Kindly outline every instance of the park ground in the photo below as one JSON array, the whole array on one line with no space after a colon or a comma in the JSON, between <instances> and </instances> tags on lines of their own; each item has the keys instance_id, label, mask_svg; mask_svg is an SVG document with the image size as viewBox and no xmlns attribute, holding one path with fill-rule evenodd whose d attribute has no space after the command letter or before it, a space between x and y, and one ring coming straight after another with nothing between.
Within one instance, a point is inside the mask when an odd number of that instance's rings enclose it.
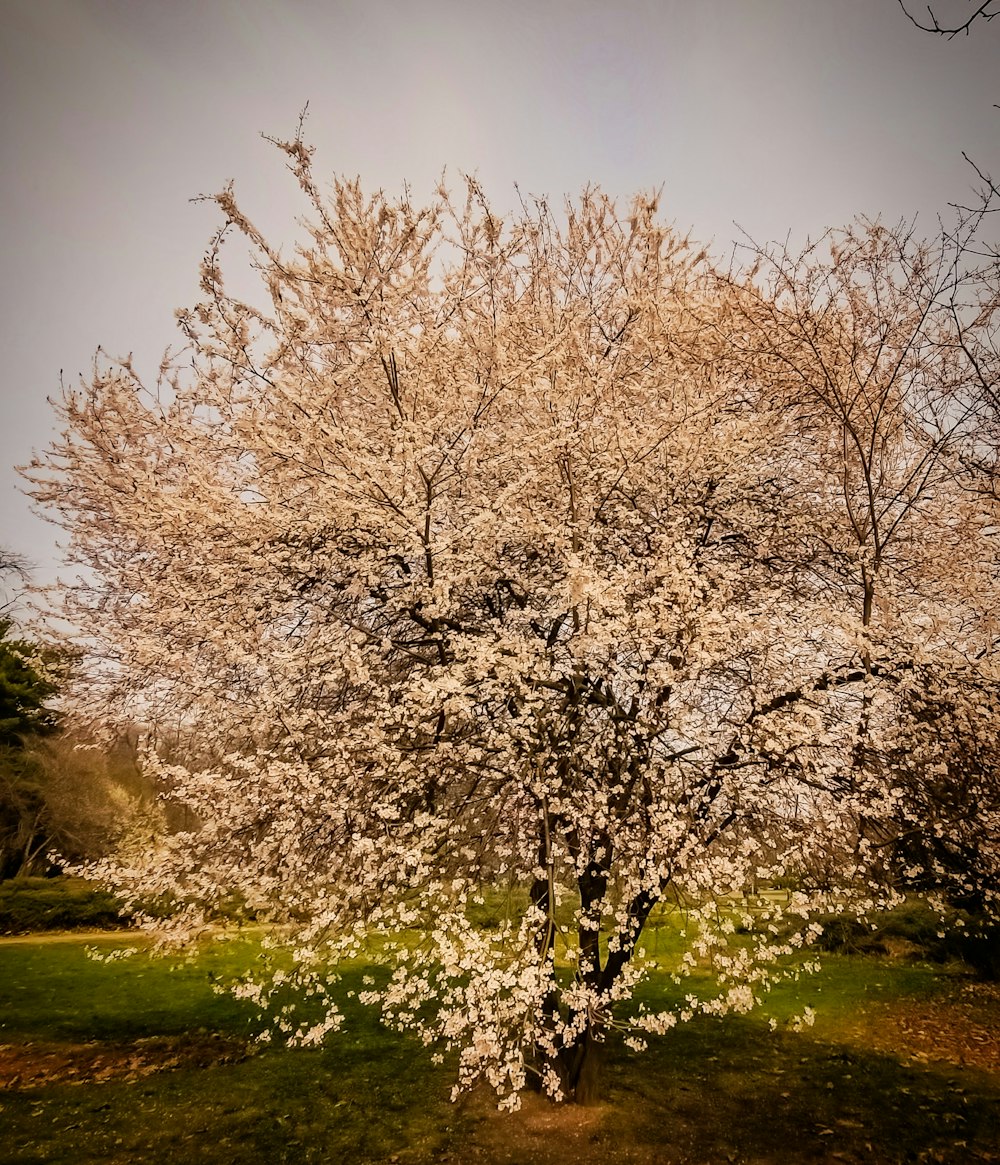
<instances>
[{"instance_id":1,"label":"park ground","mask_svg":"<svg viewBox=\"0 0 1000 1165\"><path fill-rule=\"evenodd\" d=\"M349 1024L320 1050L263 1047L252 1040L259 1022L249 1007L214 986L258 957L260 940L251 934L208 945L188 962L147 956L97 962L93 950L106 954L137 942L120 933L30 936L0 940L0 1162L206 1162L321 1162L460 1163L706 1165L723 1162L769 1165L797 1162L1000 1162L1000 986L978 980L959 964L937 965L905 955L827 955L821 973L778 987L759 1012L744 1018L700 1018L679 1027L638 1055L613 1038L607 1049L603 1101L595 1107L556 1106L530 1093L517 1114L500 1113L485 1089L450 1102L454 1063L435 1064L421 1044L386 1030L350 996L370 968L352 967L342 985ZM669 980L653 976L643 991L648 1003L669 997ZM789 1021L806 1003L817 1011L815 1026L797 1032Z\"/></svg>"}]
</instances>

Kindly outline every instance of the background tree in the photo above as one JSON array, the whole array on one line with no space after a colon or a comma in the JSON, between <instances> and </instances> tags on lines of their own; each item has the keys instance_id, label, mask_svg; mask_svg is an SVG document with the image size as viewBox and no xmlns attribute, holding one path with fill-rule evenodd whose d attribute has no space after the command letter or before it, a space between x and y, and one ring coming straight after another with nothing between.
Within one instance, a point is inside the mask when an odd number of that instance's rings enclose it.
<instances>
[{"instance_id":1,"label":"background tree","mask_svg":"<svg viewBox=\"0 0 1000 1165\"><path fill-rule=\"evenodd\" d=\"M754 275L742 288L747 337L742 347L757 376L784 378L801 419L829 442L823 470L830 507L825 528L815 530L813 569L833 608L845 600L859 614L863 664L868 679L855 706L856 744L841 778L847 787L860 769L883 772L886 799L897 799L897 811L865 823L870 842L892 856L886 874L940 892L949 901L992 913L997 907L994 809L1000 788L988 755L995 724L995 632L991 611L996 601L995 510L991 495L996 440L991 416L997 376L995 258L974 241L993 204L986 194L976 210L958 210L957 223L932 244L915 240L910 229L863 222L797 254L756 248ZM980 711L975 732L969 721L974 707ZM933 664L924 654L929 641L934 645Z\"/></svg>"},{"instance_id":2,"label":"background tree","mask_svg":"<svg viewBox=\"0 0 1000 1165\"><path fill-rule=\"evenodd\" d=\"M877 336L923 335L909 285L882 279L881 248L910 255L908 239L874 233L831 257L811 285L808 262L789 289L718 277L704 254L658 222L655 200L638 197L624 213L593 189L558 213L534 200L503 222L471 180L457 203L444 189L422 209L338 180L324 197L301 139L281 144L311 210L303 243L286 255L259 234L227 189L215 199L227 218L202 265L203 302L179 317L191 350L148 390L128 362L105 362L62 402L65 437L28 471L36 494L70 531L74 556L89 569L64 595L63 616L89 633L87 701L98 715L178 725L199 740L202 761L177 764L150 747L144 764L190 806L200 827L164 838L147 860L106 865L104 875L127 896L168 890L184 905L179 930L233 890L275 917L307 919L295 943L302 980L322 993L324 969L376 931L394 971L387 989L368 993L390 1021L461 1049L461 1083L485 1078L509 1105L531 1075L553 1095L593 1098L599 1049L610 1027L666 1032L678 1014L615 1018L643 971L636 952L650 911L665 903L689 909L695 956L715 960L722 987L681 1013L747 1011L768 984L771 966L817 932L815 911L870 906L879 832L891 826L884 770L855 763L860 708L869 738L890 721L893 696L871 626L879 601L896 611L918 582L943 611L967 581L947 543L916 561L919 538L948 528L948 443L924 429ZM735 922L717 901L834 854L827 883L795 896L780 923L764 904L739 920L747 933L730 949ZM230 294L222 279L221 246L234 230L251 246L263 293L251 301ZM794 372L811 333L855 402L828 408L812 371ZM875 362L860 387L840 376L853 317ZM496 931L473 924L482 891L506 889L511 908ZM907 649L933 658L955 638L912 618ZM311 1043L341 1022L334 1004L317 1026L278 1025ZM819 294L840 281L817 325L794 306Z\"/></svg>"},{"instance_id":3,"label":"background tree","mask_svg":"<svg viewBox=\"0 0 1000 1165\"><path fill-rule=\"evenodd\" d=\"M92 860L105 854L144 821L148 828L150 792L136 767L135 748L124 735L100 747L67 725L51 705L63 689L69 673L64 657L16 634L12 617L0 616L0 879L55 872L61 863ZM28 568L17 556L5 551L0 558L0 571L15 574L24 585Z\"/></svg>"},{"instance_id":4,"label":"background tree","mask_svg":"<svg viewBox=\"0 0 1000 1165\"><path fill-rule=\"evenodd\" d=\"M56 693L57 687L45 666L40 648L25 640L12 637L12 620L0 616L0 879L31 870L37 864L43 848L45 804L38 781L38 765L31 753L32 743L56 729L56 715L47 704Z\"/></svg>"},{"instance_id":5,"label":"background tree","mask_svg":"<svg viewBox=\"0 0 1000 1165\"><path fill-rule=\"evenodd\" d=\"M57 685L45 663L41 649L27 640L12 638L13 622L7 618L0 618L0 746L22 749L31 738L49 734L55 729L57 722L56 713L46 705L58 691Z\"/></svg>"}]
</instances>

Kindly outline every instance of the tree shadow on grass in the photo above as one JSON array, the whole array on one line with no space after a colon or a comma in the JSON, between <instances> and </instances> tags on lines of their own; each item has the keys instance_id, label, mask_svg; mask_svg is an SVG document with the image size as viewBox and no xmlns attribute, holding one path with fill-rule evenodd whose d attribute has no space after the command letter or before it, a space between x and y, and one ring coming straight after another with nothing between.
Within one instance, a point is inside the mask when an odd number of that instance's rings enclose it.
<instances>
[{"instance_id":1,"label":"tree shadow on grass","mask_svg":"<svg viewBox=\"0 0 1000 1165\"><path fill-rule=\"evenodd\" d=\"M433 1066L425 1048L375 1026L334 1039L324 1050L275 1049L240 1063L166 1072L137 1081L52 1086L2 1097L7 1136L0 1136L0 1161L200 1162L293 1162L506 1163L510 1165L713 1165L723 1161L773 1165L803 1162L971 1162L1000 1160L999 1083L995 1075L928 1065L909 1066L887 1056L826 1044L810 1036L770 1031L761 1020L697 1020L653 1042L642 1056L614 1043L608 1049L605 1102L593 1109L552 1105L537 1095L527 1095L521 1113L497 1113L493 1097L482 1091L451 1106L447 1099L455 1065Z\"/></svg>"},{"instance_id":2,"label":"tree shadow on grass","mask_svg":"<svg viewBox=\"0 0 1000 1165\"><path fill-rule=\"evenodd\" d=\"M786 1031L771 1032L760 1019L695 1020L651 1044L642 1058L619 1047L609 1048L607 1114L599 1136L610 1144L627 1135L635 1147L656 1148L648 1159L666 1162L808 1162L812 1161L929 1162L1000 1161L1000 1080L995 1075L945 1064L907 1064L889 1055L822 1041L814 1036Z\"/></svg>"}]
</instances>

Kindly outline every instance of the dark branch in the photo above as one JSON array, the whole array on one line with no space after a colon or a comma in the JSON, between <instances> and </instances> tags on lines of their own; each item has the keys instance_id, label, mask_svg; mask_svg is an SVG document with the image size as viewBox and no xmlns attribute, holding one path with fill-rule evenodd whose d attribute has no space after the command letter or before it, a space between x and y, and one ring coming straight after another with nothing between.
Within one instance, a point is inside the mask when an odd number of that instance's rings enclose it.
<instances>
[{"instance_id":1,"label":"dark branch","mask_svg":"<svg viewBox=\"0 0 1000 1165\"><path fill-rule=\"evenodd\" d=\"M923 31L952 39L961 33L968 35L973 24L978 20L988 22L1000 14L1000 7L997 6L998 0L988 0L978 5L965 21L952 24L942 24L931 6L926 7L930 23L923 23L910 12L903 0L899 0L899 5L906 16L915 27Z\"/></svg>"}]
</instances>

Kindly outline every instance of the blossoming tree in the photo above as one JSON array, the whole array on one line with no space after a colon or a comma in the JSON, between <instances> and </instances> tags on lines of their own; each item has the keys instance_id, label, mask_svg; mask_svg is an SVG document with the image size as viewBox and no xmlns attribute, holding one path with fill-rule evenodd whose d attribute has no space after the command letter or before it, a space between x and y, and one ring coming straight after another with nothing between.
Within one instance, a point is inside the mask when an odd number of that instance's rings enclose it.
<instances>
[{"instance_id":1,"label":"blossoming tree","mask_svg":"<svg viewBox=\"0 0 1000 1165\"><path fill-rule=\"evenodd\" d=\"M202 302L178 317L190 347L147 388L128 361L105 361L61 403L66 433L29 471L36 495L67 528L83 575L63 592L64 615L85 632L92 671L85 698L145 724L181 724L199 746L183 765L150 748L145 763L194 812L198 828L163 837L149 853L123 854L104 874L125 894L172 893L182 929L232 891L275 918L294 919L300 981L326 1001L321 1022L278 1024L309 1043L341 1023L327 983L337 957L383 954L392 974L367 994L390 1021L460 1051L460 1085L485 1078L508 1106L532 1077L554 1097L592 1098L601 1041L617 1025L635 1042L673 1026L678 1015L623 1008L644 971L639 940L652 912L669 903L687 908L692 947L684 968L712 959L719 987L707 998L691 993L680 1015L752 1008L782 956L817 934L816 911L865 906L887 884L885 846L899 802L882 767L856 763L859 741L894 723L894 677L914 653L970 653L983 620L982 521L971 503L955 529L948 436L920 444L911 392L923 373L900 365L876 402L881 429L861 480L824 402L787 371L807 350L783 291L750 276L728 279L658 219L655 200L637 198L625 213L594 189L558 212L536 200L501 220L474 181L419 208L338 180L326 196L300 139L281 144L310 209L302 242L286 253L259 234L228 189L215 199L227 219L202 264ZM240 297L223 280L222 245L234 233L251 249L259 285ZM784 905L745 906L751 888L794 871L803 887ZM893 608L907 623L891 654L876 651L875 613ZM850 319L836 295L822 324L832 344ZM490 928L475 923L482 894L508 903ZM876 564L867 519L891 528ZM856 505L873 481L888 499ZM863 298L866 283L847 274L845 286Z\"/></svg>"}]
</instances>

